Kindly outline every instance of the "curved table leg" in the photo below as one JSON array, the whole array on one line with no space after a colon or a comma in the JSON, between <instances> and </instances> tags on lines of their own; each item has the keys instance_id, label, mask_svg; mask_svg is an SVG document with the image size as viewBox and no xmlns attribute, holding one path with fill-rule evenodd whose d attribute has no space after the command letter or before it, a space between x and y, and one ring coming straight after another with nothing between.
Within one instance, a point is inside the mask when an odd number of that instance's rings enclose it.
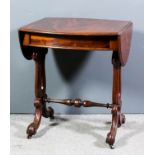
<instances>
[{"instance_id":1,"label":"curved table leg","mask_svg":"<svg viewBox=\"0 0 155 155\"><path fill-rule=\"evenodd\" d=\"M27 138L31 138L33 134L34 135L35 135L37 130L39 126L41 121L42 111L42 99L41 98L37 98L34 103L35 109L35 114L33 122L27 127L27 132L26 130L27 136Z\"/></svg>"},{"instance_id":2,"label":"curved table leg","mask_svg":"<svg viewBox=\"0 0 155 155\"><path fill-rule=\"evenodd\" d=\"M114 50L112 59L113 67L113 85L112 100L113 104L112 113L112 123L110 131L107 135L107 137L106 141L111 147L112 148L113 148L113 144L114 144L117 131L117 127L120 127L124 122L125 124L125 115L121 113L121 105L122 107L121 100L121 65L119 60L118 53L119 52L115 51Z\"/></svg>"},{"instance_id":3,"label":"curved table leg","mask_svg":"<svg viewBox=\"0 0 155 155\"><path fill-rule=\"evenodd\" d=\"M110 132L107 134L107 138L106 141L111 147L112 148L113 143L114 145L116 133L117 132L118 120L118 107L116 106L114 106L112 110L112 123Z\"/></svg>"},{"instance_id":4,"label":"curved table leg","mask_svg":"<svg viewBox=\"0 0 155 155\"><path fill-rule=\"evenodd\" d=\"M35 114L33 122L28 126L27 131L28 137L29 139L32 135L36 134L37 130L39 127L41 120L42 114L45 117L53 117L53 113L54 113L53 109L51 108L47 110L46 107L46 103L45 105L44 99L46 96L45 91L46 93L46 84L45 67L45 56L47 52L47 49L45 48L36 48L34 49L37 51L33 52L32 57L35 62L35 96L36 98L34 103L35 109Z\"/></svg>"}]
</instances>

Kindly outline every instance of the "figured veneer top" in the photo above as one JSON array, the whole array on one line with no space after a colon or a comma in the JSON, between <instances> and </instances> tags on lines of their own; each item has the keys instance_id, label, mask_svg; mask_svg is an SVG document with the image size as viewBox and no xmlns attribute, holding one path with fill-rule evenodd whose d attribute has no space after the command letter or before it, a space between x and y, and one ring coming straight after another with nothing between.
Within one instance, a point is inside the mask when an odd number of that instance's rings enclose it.
<instances>
[{"instance_id":1,"label":"figured veneer top","mask_svg":"<svg viewBox=\"0 0 155 155\"><path fill-rule=\"evenodd\" d=\"M60 35L79 35L94 36L113 35L119 35L124 29L129 27L133 24L129 21L108 20L98 19L77 18L56 18L50 17L52 18L44 18L27 25L20 28L19 31L29 32L44 33Z\"/></svg>"}]
</instances>

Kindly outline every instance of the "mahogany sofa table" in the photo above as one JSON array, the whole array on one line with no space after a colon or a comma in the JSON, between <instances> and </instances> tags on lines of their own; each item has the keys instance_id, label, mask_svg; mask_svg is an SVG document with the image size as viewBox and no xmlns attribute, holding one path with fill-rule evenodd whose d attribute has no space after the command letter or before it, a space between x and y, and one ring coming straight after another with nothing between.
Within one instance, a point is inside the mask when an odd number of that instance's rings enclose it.
<instances>
[{"instance_id":1,"label":"mahogany sofa table","mask_svg":"<svg viewBox=\"0 0 155 155\"><path fill-rule=\"evenodd\" d=\"M28 126L27 130L28 138L35 134L40 124L41 118L42 116L48 118L46 117L54 118L54 110L50 107L46 108L46 103L52 102L59 103L71 106L73 105L77 107L83 106L86 107L90 107L94 106L99 107L106 107L111 109L112 117L112 123L110 131L107 136L106 142L112 147L114 143L117 130L117 127L120 127L125 121L125 116L121 112L121 108L122 104L121 99L121 67L125 65L127 61L129 55L132 33L132 23L129 21L105 20L99 19L73 18L45 18L38 21L34 22L19 29L19 36L20 44L24 57L29 60L32 59L35 61L35 99L34 103L35 109L35 116L33 122ZM112 51L113 78L112 104L98 103L86 100L83 101L79 99L51 99L47 97L46 90L45 61L45 57L48 48L66 49L79 50L84 50L88 51L92 50L99 51Z\"/></svg>"}]
</instances>

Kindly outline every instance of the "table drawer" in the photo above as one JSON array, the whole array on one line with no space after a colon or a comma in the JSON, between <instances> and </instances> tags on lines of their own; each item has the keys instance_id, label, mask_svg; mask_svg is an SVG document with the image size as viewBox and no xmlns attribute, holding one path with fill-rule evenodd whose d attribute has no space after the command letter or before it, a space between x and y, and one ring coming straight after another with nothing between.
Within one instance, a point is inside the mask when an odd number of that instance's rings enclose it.
<instances>
[{"instance_id":1,"label":"table drawer","mask_svg":"<svg viewBox=\"0 0 155 155\"><path fill-rule=\"evenodd\" d=\"M90 37L84 36L86 37L80 36L61 36L57 35L49 36L50 35L45 36L33 34L25 34L24 36L23 45L26 46L46 47L53 48L73 49L80 50L117 50L117 38L115 37L107 37L109 38L101 37Z\"/></svg>"}]
</instances>

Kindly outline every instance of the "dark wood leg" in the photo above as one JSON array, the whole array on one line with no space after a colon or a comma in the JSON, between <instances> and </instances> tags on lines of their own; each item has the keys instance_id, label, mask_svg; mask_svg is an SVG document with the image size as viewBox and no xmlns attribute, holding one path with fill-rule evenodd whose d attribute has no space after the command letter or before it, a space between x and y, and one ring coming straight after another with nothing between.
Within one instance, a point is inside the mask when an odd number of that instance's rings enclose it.
<instances>
[{"instance_id":1,"label":"dark wood leg","mask_svg":"<svg viewBox=\"0 0 155 155\"><path fill-rule=\"evenodd\" d=\"M27 134L27 138L31 138L32 136L32 135L36 134L36 132L40 124L42 112L42 99L40 98L36 98L34 103L35 109L35 116L33 121L27 128L27 132L26 130Z\"/></svg>"},{"instance_id":2,"label":"dark wood leg","mask_svg":"<svg viewBox=\"0 0 155 155\"><path fill-rule=\"evenodd\" d=\"M44 98L46 98L46 85L45 68L45 56L47 52L47 49L43 48L38 48L36 52L33 52L33 53L32 57L35 62L35 96L36 98L34 102L35 110L35 114L33 122L28 126L27 130L28 138L29 138L36 133L36 132L39 127L41 120L42 114L45 117L52 117L54 112L52 108L48 110L46 109L46 105L44 101Z\"/></svg>"},{"instance_id":3,"label":"dark wood leg","mask_svg":"<svg viewBox=\"0 0 155 155\"><path fill-rule=\"evenodd\" d=\"M53 119L54 119L54 112L53 108L50 107L46 108L46 101L45 101L47 98L47 96L46 93L43 101L42 112L42 116L46 118L50 117L48 118Z\"/></svg>"},{"instance_id":4,"label":"dark wood leg","mask_svg":"<svg viewBox=\"0 0 155 155\"><path fill-rule=\"evenodd\" d=\"M121 126L121 124L125 123L125 115L123 114L121 114L121 65L118 57L118 53L117 52L113 52L112 62L113 64L113 84L112 101L113 106L112 111L112 122L111 129L107 136L106 142L112 147L115 141L116 134L117 130L118 129L116 128Z\"/></svg>"}]
</instances>

